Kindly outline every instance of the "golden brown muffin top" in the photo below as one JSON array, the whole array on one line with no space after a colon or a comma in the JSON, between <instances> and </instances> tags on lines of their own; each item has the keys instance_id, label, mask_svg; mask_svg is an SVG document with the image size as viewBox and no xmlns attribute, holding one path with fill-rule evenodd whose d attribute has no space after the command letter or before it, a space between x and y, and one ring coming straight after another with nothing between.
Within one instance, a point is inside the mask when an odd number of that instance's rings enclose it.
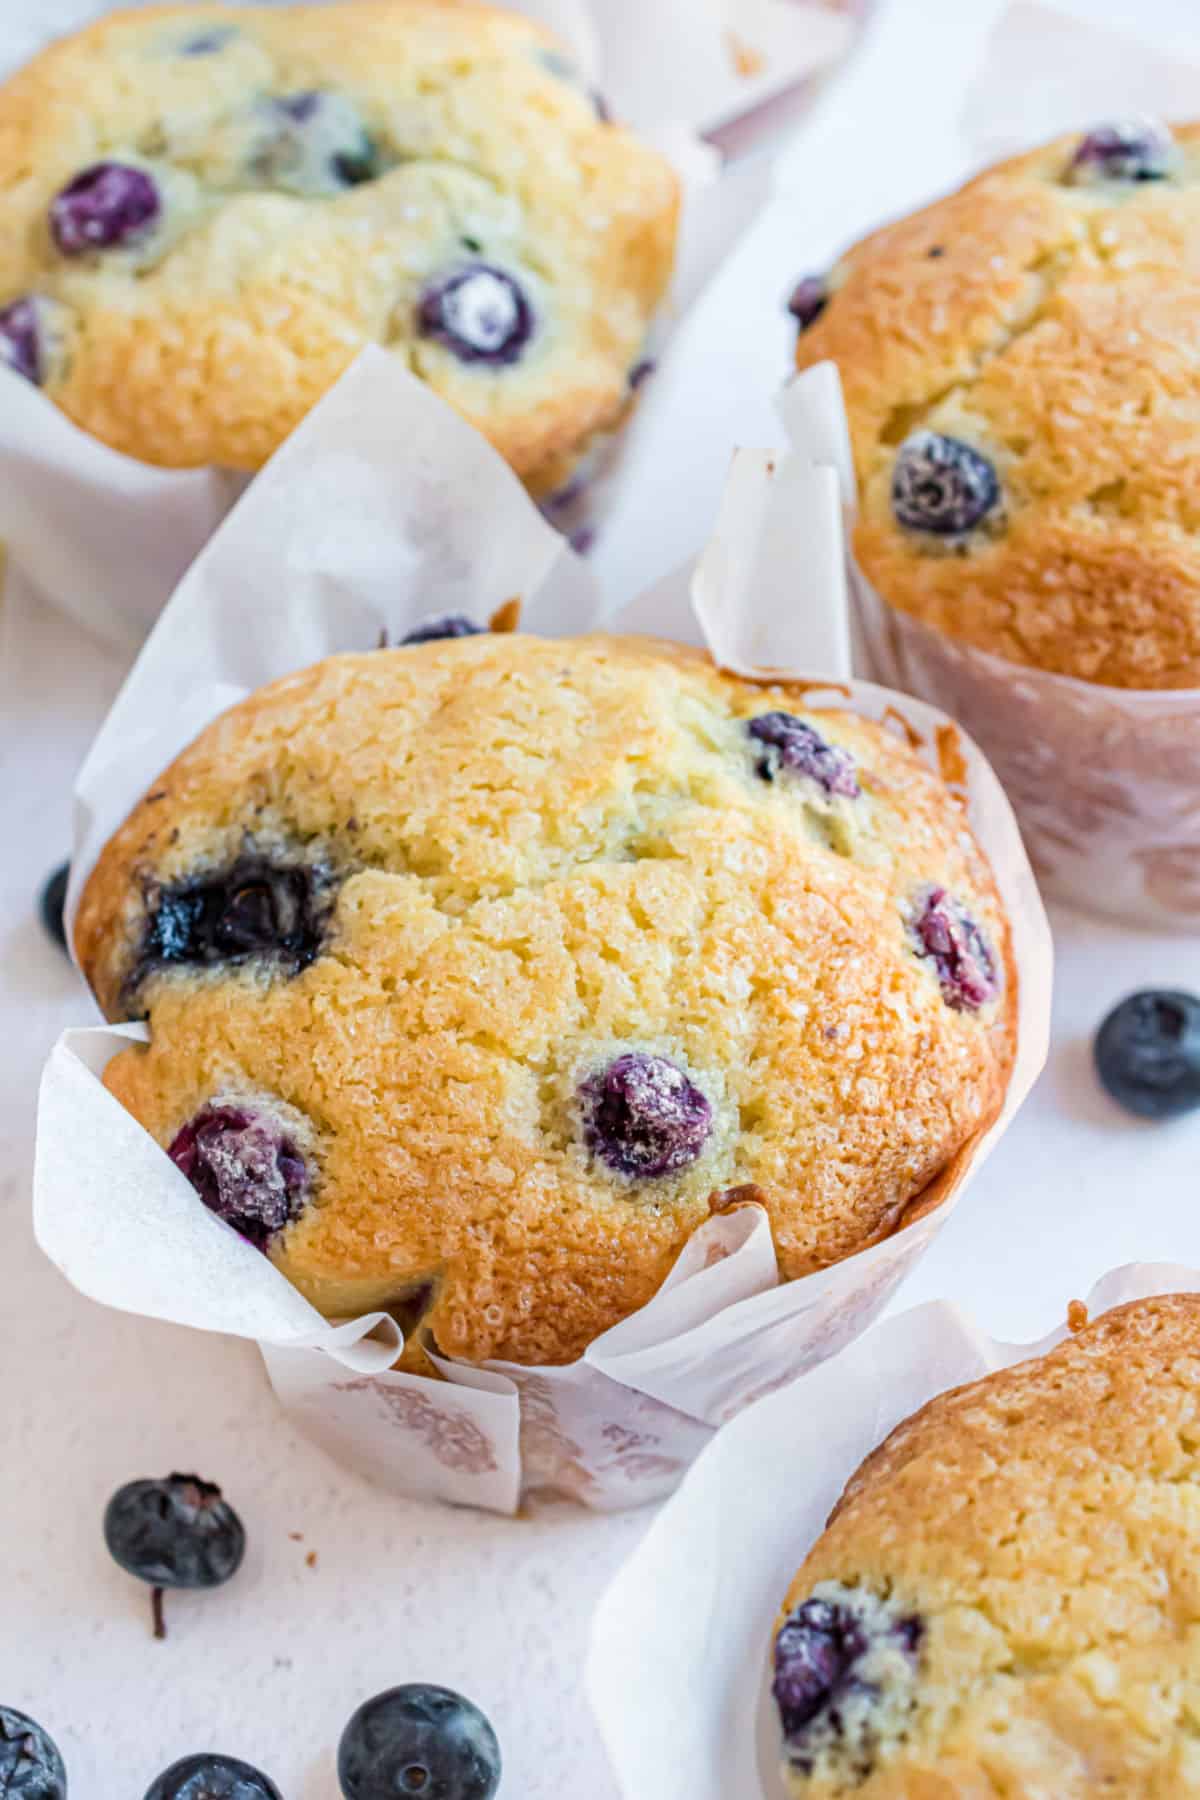
<instances>
[{"instance_id":1,"label":"golden brown muffin top","mask_svg":"<svg viewBox=\"0 0 1200 1800\"><path fill-rule=\"evenodd\" d=\"M1200 126L1130 125L1054 142L994 167L952 195L864 239L830 273L826 305L819 285L797 296L797 311L813 321L798 337L797 364L803 369L829 357L840 367L862 504L854 545L863 569L888 602L947 634L1019 663L1123 688L1200 686ZM947 454L924 433L959 446Z\"/></svg>"},{"instance_id":2,"label":"golden brown muffin top","mask_svg":"<svg viewBox=\"0 0 1200 1800\"><path fill-rule=\"evenodd\" d=\"M1127 1304L1084 1326L1050 1353L941 1395L899 1426L858 1470L793 1584L785 1606L784 1685L792 1715L793 1790L805 1800L891 1800L918 1795L947 1800L1044 1795L1079 1800L1110 1794L1157 1800L1200 1793L1196 1732L1200 1694L1200 1295L1182 1294Z\"/></svg>"},{"instance_id":3,"label":"golden brown muffin top","mask_svg":"<svg viewBox=\"0 0 1200 1800\"><path fill-rule=\"evenodd\" d=\"M84 891L74 936L82 964L109 1017L148 1016L152 1041L115 1058L107 1083L207 1194L329 1316L422 1299L426 1328L448 1354L560 1363L651 1298L692 1233L732 1189L754 1188L769 1217L782 1270L790 1278L839 1260L887 1233L997 1115L1012 1065L1017 1001L1007 922L990 873L957 801L903 740L847 710L809 710L801 685L756 685L716 671L705 656L648 640L477 635L330 659L262 690L212 724L158 781L107 846ZM268 1191L237 1199L254 1161Z\"/></svg>"},{"instance_id":4,"label":"golden brown muffin top","mask_svg":"<svg viewBox=\"0 0 1200 1800\"><path fill-rule=\"evenodd\" d=\"M0 88L0 354L37 383L75 422L119 450L160 465L258 467L367 343L383 344L477 427L539 495L559 485L590 439L618 424L628 407L648 328L671 277L678 187L667 161L610 120L554 38L526 17L464 0L349 0L349 4L256 7L204 4L120 11L53 45Z\"/></svg>"}]
</instances>

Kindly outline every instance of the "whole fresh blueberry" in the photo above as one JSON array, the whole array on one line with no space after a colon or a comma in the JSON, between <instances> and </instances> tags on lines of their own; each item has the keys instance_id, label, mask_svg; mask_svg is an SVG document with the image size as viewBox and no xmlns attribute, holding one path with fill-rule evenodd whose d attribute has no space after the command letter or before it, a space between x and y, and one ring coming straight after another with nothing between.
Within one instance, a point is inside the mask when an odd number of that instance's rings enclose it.
<instances>
[{"instance_id":1,"label":"whole fresh blueberry","mask_svg":"<svg viewBox=\"0 0 1200 1800\"><path fill-rule=\"evenodd\" d=\"M913 1614L899 1616L893 1607L868 1592L828 1582L791 1613L778 1632L774 1648L773 1693L790 1762L803 1771L811 1770L813 1755L822 1736L830 1737L859 1761L854 1773L865 1776L862 1754L870 1739L861 1721L850 1718L851 1707L868 1708L886 1686L912 1680L924 1631L922 1621Z\"/></svg>"},{"instance_id":2,"label":"whole fresh blueberry","mask_svg":"<svg viewBox=\"0 0 1200 1800\"><path fill-rule=\"evenodd\" d=\"M652 1179L672 1174L692 1164L701 1154L713 1128L712 1105L681 1068L663 1056L634 1051L621 1054L604 1069L580 1083L584 1141L590 1151L615 1172L636 1179Z\"/></svg>"},{"instance_id":3,"label":"whole fresh blueberry","mask_svg":"<svg viewBox=\"0 0 1200 1800\"><path fill-rule=\"evenodd\" d=\"M1200 1106L1200 999L1184 991L1146 990L1131 994L1106 1015L1093 1044L1097 1074L1108 1093L1126 1109L1147 1119L1175 1118Z\"/></svg>"},{"instance_id":4,"label":"whole fresh blueberry","mask_svg":"<svg viewBox=\"0 0 1200 1800\"><path fill-rule=\"evenodd\" d=\"M50 204L50 230L60 252L68 257L103 249L128 246L146 238L161 214L161 199L155 181L144 169L106 160L88 167L63 188Z\"/></svg>"},{"instance_id":5,"label":"whole fresh blueberry","mask_svg":"<svg viewBox=\"0 0 1200 1800\"><path fill-rule=\"evenodd\" d=\"M40 915L46 931L62 950L68 950L64 921L64 909L70 872L70 863L64 863L54 870L44 885L39 900Z\"/></svg>"},{"instance_id":6,"label":"whole fresh blueberry","mask_svg":"<svg viewBox=\"0 0 1200 1800\"><path fill-rule=\"evenodd\" d=\"M334 192L372 180L382 172L381 156L356 107L344 96L319 90L307 90L269 99L258 108L261 132L252 167L256 178L282 190L302 194Z\"/></svg>"},{"instance_id":7,"label":"whole fresh blueberry","mask_svg":"<svg viewBox=\"0 0 1200 1800\"><path fill-rule=\"evenodd\" d=\"M1000 987L994 955L982 931L963 906L940 886L927 890L912 919L911 929L917 954L933 963L945 1003L955 1011L975 1011L996 998Z\"/></svg>"},{"instance_id":8,"label":"whole fresh blueberry","mask_svg":"<svg viewBox=\"0 0 1200 1800\"><path fill-rule=\"evenodd\" d=\"M147 1791L144 1800L283 1800L280 1791L270 1779L252 1766L232 1757L208 1753L188 1756L176 1762L156 1778Z\"/></svg>"},{"instance_id":9,"label":"whole fresh blueberry","mask_svg":"<svg viewBox=\"0 0 1200 1800\"><path fill-rule=\"evenodd\" d=\"M1093 128L1081 139L1070 160L1066 180L1073 185L1112 181L1123 182L1142 182L1163 180L1170 174L1175 144L1168 128L1154 120L1134 120L1111 121Z\"/></svg>"},{"instance_id":10,"label":"whole fresh blueberry","mask_svg":"<svg viewBox=\"0 0 1200 1800\"><path fill-rule=\"evenodd\" d=\"M223 966L251 959L276 965L286 974L295 975L314 961L322 947L332 899L332 884L328 871L309 865L292 865L248 853L225 869L175 882L159 890L152 903L141 952L129 986L135 990L149 970L177 966Z\"/></svg>"},{"instance_id":11,"label":"whole fresh blueberry","mask_svg":"<svg viewBox=\"0 0 1200 1800\"><path fill-rule=\"evenodd\" d=\"M787 303L787 310L796 320L800 332L807 330L824 311L829 299L828 283L823 275L810 275L801 279L792 290Z\"/></svg>"},{"instance_id":12,"label":"whole fresh blueberry","mask_svg":"<svg viewBox=\"0 0 1200 1800\"><path fill-rule=\"evenodd\" d=\"M861 791L855 772L854 758L847 751L829 744L814 727L799 718L784 711L771 711L752 718L746 728L749 736L759 747L756 763L757 774L766 781L774 781L781 773L813 780L829 795L856 799Z\"/></svg>"},{"instance_id":13,"label":"whole fresh blueberry","mask_svg":"<svg viewBox=\"0 0 1200 1800\"><path fill-rule=\"evenodd\" d=\"M401 1800L401 1796L420 1796L422 1800L491 1800L500 1781L501 1757L498 1741L486 1716L472 1703L448 1688L410 1683L384 1692L361 1705L345 1727L338 1749L338 1778L345 1800Z\"/></svg>"},{"instance_id":14,"label":"whole fresh blueberry","mask_svg":"<svg viewBox=\"0 0 1200 1800\"><path fill-rule=\"evenodd\" d=\"M463 361L505 365L516 362L532 335L535 323L532 308L520 284L504 270L477 261L427 286L416 309L419 335L440 342Z\"/></svg>"},{"instance_id":15,"label":"whole fresh blueberry","mask_svg":"<svg viewBox=\"0 0 1200 1800\"><path fill-rule=\"evenodd\" d=\"M11 368L34 385L41 385L45 377L45 356L38 301L32 296L23 296L0 310L0 363Z\"/></svg>"},{"instance_id":16,"label":"whole fresh blueberry","mask_svg":"<svg viewBox=\"0 0 1200 1800\"><path fill-rule=\"evenodd\" d=\"M986 457L960 439L923 429L910 435L898 448L890 490L893 511L899 523L910 530L946 537L962 536L976 528L999 503L1002 494L994 467Z\"/></svg>"},{"instance_id":17,"label":"whole fresh blueberry","mask_svg":"<svg viewBox=\"0 0 1200 1800\"><path fill-rule=\"evenodd\" d=\"M140 1479L126 1484L111 1497L104 1515L103 1528L106 1546L119 1567L152 1587L155 1636L165 1636L162 1608L163 1589L212 1589L229 1580L239 1569L245 1552L245 1533L239 1517L222 1497L220 1488L194 1475L174 1472L162 1480Z\"/></svg>"},{"instance_id":18,"label":"whole fresh blueberry","mask_svg":"<svg viewBox=\"0 0 1200 1800\"><path fill-rule=\"evenodd\" d=\"M154 1586L190 1589L215 1588L230 1579L241 1565L246 1544L242 1523L217 1486L193 1474L173 1473L162 1479L139 1479L122 1486L110 1499L104 1517L104 1539L112 1557L125 1571Z\"/></svg>"},{"instance_id":19,"label":"whole fresh blueberry","mask_svg":"<svg viewBox=\"0 0 1200 1800\"><path fill-rule=\"evenodd\" d=\"M273 1237L300 1215L312 1186L305 1161L280 1123L267 1113L243 1104L210 1104L178 1132L167 1153L195 1188L205 1205L259 1249L267 1249Z\"/></svg>"},{"instance_id":20,"label":"whole fresh blueberry","mask_svg":"<svg viewBox=\"0 0 1200 1800\"><path fill-rule=\"evenodd\" d=\"M445 639L458 638L486 633L486 627L480 626L463 613L448 613L432 616L419 622L398 641L401 647Z\"/></svg>"},{"instance_id":21,"label":"whole fresh blueberry","mask_svg":"<svg viewBox=\"0 0 1200 1800\"><path fill-rule=\"evenodd\" d=\"M23 1713L0 1705L0 1795L5 1800L67 1800L67 1779L64 1763L55 1743L40 1725Z\"/></svg>"}]
</instances>

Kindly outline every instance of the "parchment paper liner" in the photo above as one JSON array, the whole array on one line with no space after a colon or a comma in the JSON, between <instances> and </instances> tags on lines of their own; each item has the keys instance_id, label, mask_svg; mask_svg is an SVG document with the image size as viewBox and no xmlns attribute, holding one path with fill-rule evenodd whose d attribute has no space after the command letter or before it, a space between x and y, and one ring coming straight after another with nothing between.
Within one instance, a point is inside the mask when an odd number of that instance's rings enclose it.
<instances>
[{"instance_id":1,"label":"parchment paper liner","mask_svg":"<svg viewBox=\"0 0 1200 1800\"><path fill-rule=\"evenodd\" d=\"M103 638L133 649L144 639L167 597L249 479L222 469L167 471L114 452L72 424L48 398L0 363L0 541L37 590ZM677 271L670 299L656 323L645 354L661 357L683 317L750 221L767 189L766 171L753 180L718 182L719 157L696 137L714 106L718 116L828 65L845 50L854 32L850 20L818 8L768 4L772 62L752 75L740 76L730 60L724 87L719 80L721 60L729 55L715 19L697 21L696 5L678 0L639 0L636 9L607 0L506 0L556 31L571 50L586 81L607 94L619 116L643 120L642 135L668 155L681 176L685 197ZM605 514L635 467L626 454L628 433L619 431L595 445L587 460L587 493L551 513L555 524L568 533L589 532ZM36 44L18 0L5 0L0 21L0 76L26 59ZM659 74L667 57L672 69L668 114L650 115L647 70ZM652 379L639 390L638 411L656 406ZM76 8L75 25L106 9L99 1ZM56 32L68 30L67 9L60 6L53 21ZM37 39L46 32L39 13Z\"/></svg>"},{"instance_id":2,"label":"parchment paper liner","mask_svg":"<svg viewBox=\"0 0 1200 1800\"><path fill-rule=\"evenodd\" d=\"M930 1302L887 1321L795 1384L742 1413L707 1449L616 1576L596 1611L587 1670L588 1694L626 1800L788 1800L779 1772L779 1728L769 1693L769 1653L774 1621L789 1585L853 1472L896 1426L940 1392L1048 1351L1065 1337L1068 1291L1063 1290L1062 1321L1036 1344L1011 1344L986 1336L956 1305ZM1200 1291L1200 1270L1166 1264L1132 1264L1112 1271L1097 1282L1086 1301L1091 1318L1128 1301L1166 1293Z\"/></svg>"},{"instance_id":3,"label":"parchment paper liner","mask_svg":"<svg viewBox=\"0 0 1200 1800\"><path fill-rule=\"evenodd\" d=\"M42 1085L35 1180L35 1224L42 1247L81 1291L125 1310L259 1339L278 1396L299 1425L338 1457L399 1492L512 1511L525 1493L550 1488L602 1509L646 1502L667 1493L716 1427L747 1403L834 1352L869 1324L931 1238L1041 1068L1047 1044L1050 973L1048 930L1008 804L981 756L949 722L924 705L845 678L846 598L837 475L776 452L738 452L717 527L690 586L684 574L642 597L609 624L709 644L720 662L754 676L768 666L814 669L805 644L820 644L838 681L813 686L808 704L848 706L891 722L958 786L994 868L1012 923L1020 1005L1018 1060L1002 1118L964 1148L894 1234L835 1267L780 1287L766 1214L752 1204L715 1217L695 1234L654 1301L596 1341L570 1368L466 1367L441 1359L445 1383L387 1371L400 1345L399 1327L379 1313L335 1328L320 1318L269 1263L203 1207L184 1177L97 1080L106 1062L141 1026L69 1031L52 1053ZM228 517L173 597L94 744L77 784L76 890L111 831L179 748L248 689L337 650L370 648L432 610L464 608L483 621L501 601L522 596L526 628L554 634L600 623L603 609L589 572L539 516L506 465L430 391L382 352L370 351L323 400Z\"/></svg>"},{"instance_id":4,"label":"parchment paper liner","mask_svg":"<svg viewBox=\"0 0 1200 1800\"><path fill-rule=\"evenodd\" d=\"M849 570L864 663L878 680L922 697L963 722L989 758L1017 812L1028 849L1046 891L1074 905L1159 929L1200 930L1200 689L1129 690L1094 684L1016 664L945 635L888 604L850 555ZM840 387L832 364L796 376L780 403L790 442L799 455L825 454L836 444L849 517L856 501Z\"/></svg>"}]
</instances>

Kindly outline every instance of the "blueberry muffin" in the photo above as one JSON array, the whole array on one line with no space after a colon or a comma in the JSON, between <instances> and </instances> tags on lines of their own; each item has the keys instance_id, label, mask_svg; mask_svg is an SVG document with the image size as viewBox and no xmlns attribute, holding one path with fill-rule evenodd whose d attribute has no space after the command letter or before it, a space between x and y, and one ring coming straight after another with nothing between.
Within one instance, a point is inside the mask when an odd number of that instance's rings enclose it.
<instances>
[{"instance_id":1,"label":"blueberry muffin","mask_svg":"<svg viewBox=\"0 0 1200 1800\"><path fill-rule=\"evenodd\" d=\"M774 1643L774 1696L781 1719L788 1786L799 1800L1028 1797L1080 1800L1105 1795L1161 1800L1200 1793L1200 1576L1200 1295L1184 1294L1126 1305L1099 1318L1044 1356L942 1395L897 1428L855 1474L789 1593Z\"/></svg>"},{"instance_id":2,"label":"blueberry muffin","mask_svg":"<svg viewBox=\"0 0 1200 1800\"><path fill-rule=\"evenodd\" d=\"M862 504L854 545L862 568L888 604L948 636L1021 664L1123 689L1200 686L1200 125L1109 124L1003 163L928 208L865 239L824 278L808 277L792 296L800 369L831 358L841 370Z\"/></svg>"},{"instance_id":3,"label":"blueberry muffin","mask_svg":"<svg viewBox=\"0 0 1200 1800\"><path fill-rule=\"evenodd\" d=\"M103 442L151 464L256 469L367 343L385 344L486 435L537 495L560 487L588 444L617 425L629 405L649 325L669 282L676 230L677 184L666 162L610 121L553 39L524 17L452 0L356 0L336 6L169 6L117 13L48 49L0 90L0 356Z\"/></svg>"},{"instance_id":4,"label":"blueberry muffin","mask_svg":"<svg viewBox=\"0 0 1200 1800\"><path fill-rule=\"evenodd\" d=\"M998 1112L1013 1061L1016 993L1008 927L991 875L957 802L903 740L847 711L809 711L802 686L758 686L717 671L704 655L644 639L549 639L456 630L445 618L396 649L333 657L265 688L214 722L155 784L107 846L85 888L74 934L79 959L109 1019L148 1019L152 1041L117 1055L104 1079L221 1217L257 1245L327 1317L392 1308L420 1341L467 1360L563 1363L654 1295L691 1234L716 1210L754 1197L767 1211L785 1278L822 1268L891 1233Z\"/></svg>"}]
</instances>

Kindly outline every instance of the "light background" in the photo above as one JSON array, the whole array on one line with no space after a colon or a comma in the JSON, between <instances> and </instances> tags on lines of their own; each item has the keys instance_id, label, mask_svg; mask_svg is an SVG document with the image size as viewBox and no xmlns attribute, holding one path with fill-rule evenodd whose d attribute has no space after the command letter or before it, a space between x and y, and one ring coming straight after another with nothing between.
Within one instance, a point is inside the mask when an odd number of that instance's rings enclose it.
<instances>
[{"instance_id":1,"label":"light background","mask_svg":"<svg viewBox=\"0 0 1200 1800\"><path fill-rule=\"evenodd\" d=\"M37 886L69 842L69 780L121 672L112 656L9 589L0 693L0 1701L34 1711L62 1743L77 1800L137 1800L159 1767L189 1750L221 1747L266 1767L289 1800L334 1800L333 1749L343 1722L363 1696L401 1679L432 1679L463 1688L492 1715L506 1750L506 1800L613 1800L615 1791L579 1688L590 1610L608 1575L646 1526L645 1516L603 1519L560 1508L519 1523L396 1503L347 1478L294 1435L275 1407L253 1349L103 1312L78 1298L40 1258L28 1232L28 1189L36 1076L60 1029L92 1017L75 976L43 936L33 912ZM951 1295L1002 1337L1037 1337L1110 1265L1141 1258L1200 1263L1195 1167L1200 1121L1153 1128L1127 1120L1099 1094L1090 1069L1090 1034L1104 1010L1134 985L1200 986L1200 940L1161 939L1057 913L1059 972L1052 1060L1030 1103L901 1297L901 1304ZM777 304L788 279L887 210L955 178L944 145L901 145L860 121L839 140L852 166L800 165L785 219L756 234L723 277L662 378L677 384L679 429L663 447L661 488L630 501L599 558L614 593L629 593L691 549L721 479L729 444L775 437L768 395L787 358L788 334ZM103 1502L123 1479L192 1466L224 1484L250 1527L250 1559L238 1581L217 1597L176 1599L169 1642L151 1641L144 1595L107 1561L99 1536ZM1192 0L1069 0L1073 12L1154 35L1171 56L1200 55ZM992 94L988 130L1042 133L1047 109L1069 109L1070 92L1043 78L1012 90L1034 39L1008 40L1009 93ZM907 27L894 75L901 96L928 88L940 0L892 0Z\"/></svg>"}]
</instances>

